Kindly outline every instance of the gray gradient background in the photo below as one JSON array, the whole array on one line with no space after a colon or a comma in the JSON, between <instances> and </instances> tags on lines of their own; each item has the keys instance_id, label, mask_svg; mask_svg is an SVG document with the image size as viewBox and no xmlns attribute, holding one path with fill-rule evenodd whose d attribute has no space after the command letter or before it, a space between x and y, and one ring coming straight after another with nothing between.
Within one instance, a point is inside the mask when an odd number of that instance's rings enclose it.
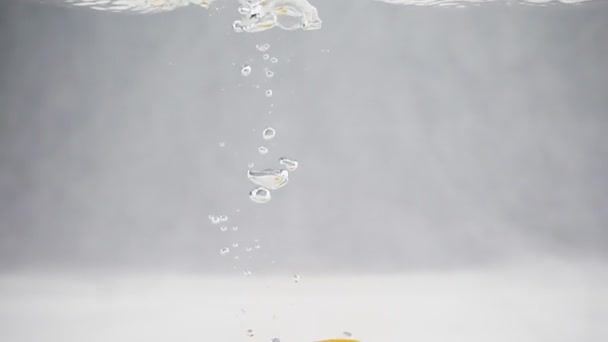
<instances>
[{"instance_id":1,"label":"gray gradient background","mask_svg":"<svg viewBox=\"0 0 608 342\"><path fill-rule=\"evenodd\" d=\"M224 2L222 11L188 8L160 15L118 15L31 2L1 1L0 14L0 267L5 270L182 270L208 272L232 272L233 262L219 256L218 250L236 240L243 246L258 238L263 246L248 265L263 272L290 269L324 272L393 272L424 268L463 267L542 256L605 260L608 245L607 110L608 62L608 6L600 2L578 6L529 7L494 4L466 9L417 8L362 1L315 1L325 25L316 32L266 32L252 35L232 33L230 26L235 17L234 3ZM267 206L251 203L246 196L252 185L245 176L249 161L263 168L277 165L276 158L284 155L299 159L301 166ZM266 157L257 155L262 129L269 124L279 131ZM206 219L209 214L228 214L238 233L222 233ZM270 53L281 60L277 64L264 63L254 44L270 42ZM255 72L247 79L238 73L242 63L251 63ZM277 75L268 81L260 70L269 64ZM271 87L276 95L269 101L262 92Z\"/></svg>"}]
</instances>

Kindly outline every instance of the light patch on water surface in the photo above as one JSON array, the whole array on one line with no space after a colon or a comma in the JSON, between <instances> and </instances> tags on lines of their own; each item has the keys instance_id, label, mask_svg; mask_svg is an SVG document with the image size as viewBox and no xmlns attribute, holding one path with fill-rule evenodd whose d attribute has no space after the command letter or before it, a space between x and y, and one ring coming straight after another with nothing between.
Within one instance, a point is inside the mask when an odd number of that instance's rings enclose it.
<instances>
[{"instance_id":1,"label":"light patch on water surface","mask_svg":"<svg viewBox=\"0 0 608 342\"><path fill-rule=\"evenodd\" d=\"M517 4L534 4L538 5L559 4L577 4L589 1L591 0L374 0L391 4L419 6L430 6L445 7L449 6L458 7L463 7L467 5L479 5L485 3L494 3Z\"/></svg>"},{"instance_id":2,"label":"light patch on water surface","mask_svg":"<svg viewBox=\"0 0 608 342\"><path fill-rule=\"evenodd\" d=\"M101 11L118 12L155 13L164 12L169 11L192 4L206 8L216 0L65 0L66 3L76 6L85 7Z\"/></svg>"},{"instance_id":3,"label":"light patch on water surface","mask_svg":"<svg viewBox=\"0 0 608 342\"><path fill-rule=\"evenodd\" d=\"M217 275L166 273L67 274L61 273L2 273L0 280L0 340L30 342L47 341L86 342L249 341L270 342L275 336L285 342L310 342L333 338L352 338L365 342L396 342L413 341L436 342L456 341L477 342L538 342L607 341L605 318L608 311L608 269L606 263L577 262L571 264L525 260L520 264L488 268L410 271L397 274L308 275L298 286L282 273L271 275L258 273L244 281L244 273ZM247 337L247 329L255 329L255 340ZM353 332L353 338L342 335L344 329ZM242 320L241 309L246 309L247 321ZM225 261L232 262L233 258L228 254Z\"/></svg>"}]
</instances>

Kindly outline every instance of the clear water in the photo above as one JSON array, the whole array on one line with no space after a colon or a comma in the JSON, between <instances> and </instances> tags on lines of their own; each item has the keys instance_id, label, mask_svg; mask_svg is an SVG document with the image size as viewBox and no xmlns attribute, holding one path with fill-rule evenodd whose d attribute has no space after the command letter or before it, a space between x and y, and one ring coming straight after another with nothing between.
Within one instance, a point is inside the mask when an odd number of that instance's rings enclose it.
<instances>
[{"instance_id":1,"label":"clear water","mask_svg":"<svg viewBox=\"0 0 608 342\"><path fill-rule=\"evenodd\" d=\"M605 318L608 314L605 217L606 87L606 10L590 11L584 1L508 0L504 1L390 0L313 1L68 0L82 12L3 4L1 9L21 7L2 17L6 83L0 95L0 182L5 222L0 231L0 296L0 341L116 341L451 341L606 341ZM155 13L151 16L123 16L104 12Z\"/></svg>"}]
</instances>

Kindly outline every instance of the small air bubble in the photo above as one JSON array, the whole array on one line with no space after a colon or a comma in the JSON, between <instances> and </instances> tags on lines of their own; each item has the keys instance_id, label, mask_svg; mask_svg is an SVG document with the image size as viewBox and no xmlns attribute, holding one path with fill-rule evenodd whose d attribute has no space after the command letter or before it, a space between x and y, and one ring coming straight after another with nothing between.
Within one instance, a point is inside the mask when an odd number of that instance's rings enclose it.
<instances>
[{"instance_id":1,"label":"small air bubble","mask_svg":"<svg viewBox=\"0 0 608 342\"><path fill-rule=\"evenodd\" d=\"M241 69L241 74L244 76L248 76L250 75L252 71L252 67L249 65L243 65Z\"/></svg>"},{"instance_id":2,"label":"small air bubble","mask_svg":"<svg viewBox=\"0 0 608 342\"><path fill-rule=\"evenodd\" d=\"M264 54L263 57L264 61L265 60L271 59L270 58L269 54Z\"/></svg>"},{"instance_id":3,"label":"small air bubble","mask_svg":"<svg viewBox=\"0 0 608 342\"><path fill-rule=\"evenodd\" d=\"M222 215L219 217L222 222L226 222L228 219L229 218L225 215Z\"/></svg>"},{"instance_id":4,"label":"small air bubble","mask_svg":"<svg viewBox=\"0 0 608 342\"><path fill-rule=\"evenodd\" d=\"M261 146L258 148L258 152L263 155L267 154L269 152L268 148L264 147L265 146Z\"/></svg>"},{"instance_id":5,"label":"small air bubble","mask_svg":"<svg viewBox=\"0 0 608 342\"><path fill-rule=\"evenodd\" d=\"M270 70L266 70L266 72L265 72L267 77L270 78L272 78L274 76L274 72Z\"/></svg>"},{"instance_id":6,"label":"small air bubble","mask_svg":"<svg viewBox=\"0 0 608 342\"><path fill-rule=\"evenodd\" d=\"M293 281L296 283L298 283L301 279L299 275L295 274L294 276L293 274Z\"/></svg>"},{"instance_id":7,"label":"small air bubble","mask_svg":"<svg viewBox=\"0 0 608 342\"><path fill-rule=\"evenodd\" d=\"M284 157L280 157L282 158L279 158L279 163L283 166L289 171L291 172L295 171L298 167L298 163L296 160L290 159Z\"/></svg>"},{"instance_id":8,"label":"small air bubble","mask_svg":"<svg viewBox=\"0 0 608 342\"><path fill-rule=\"evenodd\" d=\"M235 227L232 227L233 232L234 231L238 231L239 227L237 226L233 226Z\"/></svg>"},{"instance_id":9,"label":"small air bubble","mask_svg":"<svg viewBox=\"0 0 608 342\"><path fill-rule=\"evenodd\" d=\"M220 227L220 230L223 232L225 232L229 229L225 226L221 226L223 227Z\"/></svg>"},{"instance_id":10,"label":"small air bubble","mask_svg":"<svg viewBox=\"0 0 608 342\"><path fill-rule=\"evenodd\" d=\"M258 44L256 45L256 49L261 52L265 52L266 51L270 48L270 44L266 43L264 44Z\"/></svg>"},{"instance_id":11,"label":"small air bubble","mask_svg":"<svg viewBox=\"0 0 608 342\"><path fill-rule=\"evenodd\" d=\"M254 189L250 192L249 196L252 201L256 203L263 204L269 202L271 199L270 191L262 187L261 187Z\"/></svg>"},{"instance_id":12,"label":"small air bubble","mask_svg":"<svg viewBox=\"0 0 608 342\"><path fill-rule=\"evenodd\" d=\"M243 274L247 277L252 275L252 272L249 270L245 270L244 269ZM253 330L249 330L251 331L251 335L249 336L253 337L254 333L253 335Z\"/></svg>"},{"instance_id":13,"label":"small air bubble","mask_svg":"<svg viewBox=\"0 0 608 342\"><path fill-rule=\"evenodd\" d=\"M229 248L225 247L225 248L220 249L220 254L223 256L229 253L230 249L229 251Z\"/></svg>"},{"instance_id":14,"label":"small air bubble","mask_svg":"<svg viewBox=\"0 0 608 342\"><path fill-rule=\"evenodd\" d=\"M271 63L277 63L278 62L278 58L274 57L273 57L270 59Z\"/></svg>"},{"instance_id":15,"label":"small air bubble","mask_svg":"<svg viewBox=\"0 0 608 342\"><path fill-rule=\"evenodd\" d=\"M219 224L221 222L221 218L217 216L211 215L209 215L209 220L210 220L212 224Z\"/></svg>"},{"instance_id":16,"label":"small air bubble","mask_svg":"<svg viewBox=\"0 0 608 342\"><path fill-rule=\"evenodd\" d=\"M274 92L270 89L266 90L265 93L266 97L272 97L273 93Z\"/></svg>"},{"instance_id":17,"label":"small air bubble","mask_svg":"<svg viewBox=\"0 0 608 342\"><path fill-rule=\"evenodd\" d=\"M275 129L271 127L266 127L268 128L265 128L262 134L264 140L269 140L273 139L276 135L276 131Z\"/></svg>"},{"instance_id":18,"label":"small air bubble","mask_svg":"<svg viewBox=\"0 0 608 342\"><path fill-rule=\"evenodd\" d=\"M232 247L236 248L240 245L239 244L235 242L236 243L232 243Z\"/></svg>"}]
</instances>

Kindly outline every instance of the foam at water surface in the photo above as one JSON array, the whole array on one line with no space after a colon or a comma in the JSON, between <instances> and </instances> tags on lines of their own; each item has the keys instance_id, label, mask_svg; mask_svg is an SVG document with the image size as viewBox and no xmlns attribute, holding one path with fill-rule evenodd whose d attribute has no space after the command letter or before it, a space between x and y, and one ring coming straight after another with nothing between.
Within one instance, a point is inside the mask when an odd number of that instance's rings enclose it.
<instances>
[{"instance_id":1,"label":"foam at water surface","mask_svg":"<svg viewBox=\"0 0 608 342\"><path fill-rule=\"evenodd\" d=\"M295 30L297 29L310 30L320 29L322 24L315 7L305 0L239 0L240 4L239 11L242 15L242 19L234 22L233 27L236 32L257 32L266 30L274 27L278 27L287 30ZM280 19L283 17L289 17L295 19L287 24Z\"/></svg>"}]
</instances>

